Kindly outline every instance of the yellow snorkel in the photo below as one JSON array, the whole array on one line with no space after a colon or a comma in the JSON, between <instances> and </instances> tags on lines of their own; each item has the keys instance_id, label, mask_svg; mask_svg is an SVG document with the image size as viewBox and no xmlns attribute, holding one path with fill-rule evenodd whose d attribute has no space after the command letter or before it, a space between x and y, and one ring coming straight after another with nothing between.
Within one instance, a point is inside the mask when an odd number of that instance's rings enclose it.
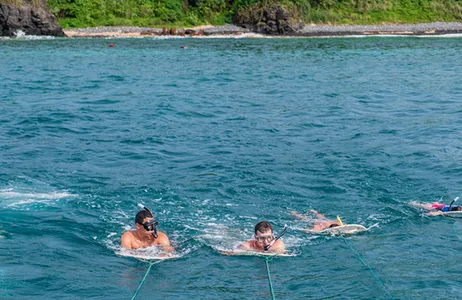
<instances>
[{"instance_id":1,"label":"yellow snorkel","mask_svg":"<svg viewBox=\"0 0 462 300\"><path fill-rule=\"evenodd\" d=\"M342 226L344 225L342 221L338 215L337 218L337 219L341 227Z\"/></svg>"}]
</instances>

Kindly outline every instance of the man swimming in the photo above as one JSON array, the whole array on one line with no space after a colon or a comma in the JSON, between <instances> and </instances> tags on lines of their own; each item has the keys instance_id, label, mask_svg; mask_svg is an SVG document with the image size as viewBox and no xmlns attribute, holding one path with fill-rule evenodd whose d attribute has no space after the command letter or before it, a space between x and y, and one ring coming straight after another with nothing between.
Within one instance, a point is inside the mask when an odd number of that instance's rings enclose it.
<instances>
[{"instance_id":1,"label":"man swimming","mask_svg":"<svg viewBox=\"0 0 462 300\"><path fill-rule=\"evenodd\" d=\"M157 230L158 221L154 219L152 213L148 208L144 207L144 209L138 212L135 218L136 230L128 231L123 234L121 238L121 245L128 249L136 249L149 247L154 246L159 246L163 250L167 252L174 252L174 248L170 244L168 237L162 232L158 231Z\"/></svg>"},{"instance_id":2,"label":"man swimming","mask_svg":"<svg viewBox=\"0 0 462 300\"><path fill-rule=\"evenodd\" d=\"M334 220L330 220L326 218L327 217L322 214L321 214L315 210L310 210L311 214L312 212L316 217L316 219L314 219L305 215L302 215L294 211L291 211L290 214L302 220L312 222L313 224L313 228L309 231L312 232L320 232L333 227L341 226L340 222ZM342 224L345 225L347 224Z\"/></svg>"},{"instance_id":3,"label":"man swimming","mask_svg":"<svg viewBox=\"0 0 462 300\"><path fill-rule=\"evenodd\" d=\"M284 243L279 239L275 240L275 237L272 229L272 225L267 221L264 221L257 223L254 229L255 234L254 236L254 240L250 240L246 242L240 244L237 249L245 251L265 252L282 254L286 251Z\"/></svg>"},{"instance_id":4,"label":"man swimming","mask_svg":"<svg viewBox=\"0 0 462 300\"><path fill-rule=\"evenodd\" d=\"M416 207L423 208L430 211L426 214L429 216L433 216L442 215L446 212L453 211L462 211L462 206L455 206L444 204L439 203L435 202L431 204L428 203L410 202L411 205ZM456 197L455 201L458 199Z\"/></svg>"}]
</instances>

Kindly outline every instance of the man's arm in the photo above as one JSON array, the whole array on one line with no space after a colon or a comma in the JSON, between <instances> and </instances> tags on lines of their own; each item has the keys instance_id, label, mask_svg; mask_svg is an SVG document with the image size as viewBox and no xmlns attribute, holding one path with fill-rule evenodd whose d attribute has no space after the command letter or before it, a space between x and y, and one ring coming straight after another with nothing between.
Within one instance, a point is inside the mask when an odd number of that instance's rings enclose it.
<instances>
[{"instance_id":1,"label":"man's arm","mask_svg":"<svg viewBox=\"0 0 462 300\"><path fill-rule=\"evenodd\" d=\"M131 233L130 232L126 232L122 235L121 240L121 244L124 248L131 249L132 249L132 241L133 237Z\"/></svg>"},{"instance_id":2,"label":"man's arm","mask_svg":"<svg viewBox=\"0 0 462 300\"><path fill-rule=\"evenodd\" d=\"M175 252L174 248L172 247L168 238L164 233L160 232L158 234L158 243L162 248L164 251L169 252Z\"/></svg>"},{"instance_id":3,"label":"man's arm","mask_svg":"<svg viewBox=\"0 0 462 300\"><path fill-rule=\"evenodd\" d=\"M441 211L432 211L427 213L428 216L432 216L443 215L443 212Z\"/></svg>"}]
</instances>

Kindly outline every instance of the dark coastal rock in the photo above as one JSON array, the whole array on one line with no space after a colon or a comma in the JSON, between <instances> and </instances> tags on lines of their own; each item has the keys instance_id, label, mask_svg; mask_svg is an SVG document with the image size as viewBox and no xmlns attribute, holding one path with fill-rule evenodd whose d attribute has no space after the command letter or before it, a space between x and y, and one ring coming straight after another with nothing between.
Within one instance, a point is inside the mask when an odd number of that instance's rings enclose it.
<instances>
[{"instance_id":1,"label":"dark coastal rock","mask_svg":"<svg viewBox=\"0 0 462 300\"><path fill-rule=\"evenodd\" d=\"M56 24L56 18L51 13L46 4L46 0L34 1L36 0L18 0L17 5L7 4L0 0L0 36L14 36L18 31L22 31L27 35L38 35L61 36L65 36L65 35L61 27Z\"/></svg>"},{"instance_id":2,"label":"dark coastal rock","mask_svg":"<svg viewBox=\"0 0 462 300\"><path fill-rule=\"evenodd\" d=\"M303 28L303 23L302 23L293 19L289 11L278 4L275 4L269 7L258 7L248 8L250 11L239 12L234 16L233 20L236 25L249 29L254 32L271 35L296 35L299 30Z\"/></svg>"}]
</instances>

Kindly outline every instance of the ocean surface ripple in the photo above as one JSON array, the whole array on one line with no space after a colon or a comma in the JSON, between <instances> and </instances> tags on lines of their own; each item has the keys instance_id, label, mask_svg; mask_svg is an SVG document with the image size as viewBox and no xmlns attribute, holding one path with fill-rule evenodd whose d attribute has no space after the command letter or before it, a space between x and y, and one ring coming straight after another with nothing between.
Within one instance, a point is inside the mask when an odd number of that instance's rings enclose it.
<instances>
[{"instance_id":1,"label":"ocean surface ripple","mask_svg":"<svg viewBox=\"0 0 462 300\"><path fill-rule=\"evenodd\" d=\"M462 230L460 220L424 217L423 212L409 206L409 201L448 201L460 195L462 142L460 138L462 39L454 38L371 37L367 38L274 39L144 39L0 40L0 249L0 299L130 299L148 267L145 262L120 255L119 238L124 231L133 228L138 202L152 209L160 222L159 229L169 235L181 258L154 265L138 298L181 299L270 299L264 260L259 257L229 257L218 254L253 236L253 226L260 220L270 220L278 233L286 223L290 228L284 238L292 256L275 258L270 262L276 299L391 299L455 299L460 297L460 253ZM291 218L292 209L304 214L313 208L332 218L338 215L346 222L374 226L370 231L346 238L385 285L381 285L341 238L308 236L307 223Z\"/></svg>"}]
</instances>

